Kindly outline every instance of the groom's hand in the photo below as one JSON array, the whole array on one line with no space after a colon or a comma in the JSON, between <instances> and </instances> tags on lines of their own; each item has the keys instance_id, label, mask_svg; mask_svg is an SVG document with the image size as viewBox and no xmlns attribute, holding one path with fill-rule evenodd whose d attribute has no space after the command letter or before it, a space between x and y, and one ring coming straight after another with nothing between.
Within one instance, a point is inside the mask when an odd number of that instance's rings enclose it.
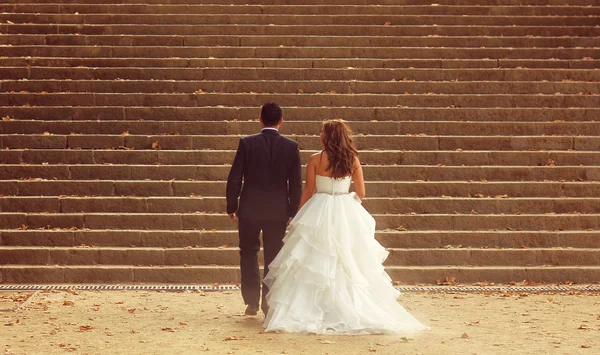
<instances>
[{"instance_id":1,"label":"groom's hand","mask_svg":"<svg viewBox=\"0 0 600 355\"><path fill-rule=\"evenodd\" d=\"M238 217L235 211L234 213L232 213L228 215L232 222L237 223L238 221Z\"/></svg>"}]
</instances>

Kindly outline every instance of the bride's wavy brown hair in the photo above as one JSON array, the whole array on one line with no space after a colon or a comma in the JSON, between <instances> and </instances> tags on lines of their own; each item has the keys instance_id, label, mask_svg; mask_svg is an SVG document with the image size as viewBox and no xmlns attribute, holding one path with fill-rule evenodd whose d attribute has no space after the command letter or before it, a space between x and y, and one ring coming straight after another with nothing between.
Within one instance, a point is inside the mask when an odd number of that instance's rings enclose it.
<instances>
[{"instance_id":1,"label":"bride's wavy brown hair","mask_svg":"<svg viewBox=\"0 0 600 355\"><path fill-rule=\"evenodd\" d=\"M353 174L355 169L354 164L358 153L353 140L351 137L352 131L342 120L337 119L335 120L325 120L322 127L324 151L328 154L328 170L333 178L342 178Z\"/></svg>"}]
</instances>

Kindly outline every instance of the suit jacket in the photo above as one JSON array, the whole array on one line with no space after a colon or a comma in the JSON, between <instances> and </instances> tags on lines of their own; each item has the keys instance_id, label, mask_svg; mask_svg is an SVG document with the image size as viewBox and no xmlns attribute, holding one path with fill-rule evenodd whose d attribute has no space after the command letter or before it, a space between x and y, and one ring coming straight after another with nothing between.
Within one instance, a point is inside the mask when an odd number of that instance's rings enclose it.
<instances>
[{"instance_id":1,"label":"suit jacket","mask_svg":"<svg viewBox=\"0 0 600 355\"><path fill-rule=\"evenodd\" d=\"M281 135L275 129L263 129L260 133L241 138L233 164L228 177L226 192L227 206L227 214L237 211L239 217L260 220L278 220L282 221L294 216L297 212L301 197L302 190L301 167L298 143Z\"/></svg>"}]
</instances>

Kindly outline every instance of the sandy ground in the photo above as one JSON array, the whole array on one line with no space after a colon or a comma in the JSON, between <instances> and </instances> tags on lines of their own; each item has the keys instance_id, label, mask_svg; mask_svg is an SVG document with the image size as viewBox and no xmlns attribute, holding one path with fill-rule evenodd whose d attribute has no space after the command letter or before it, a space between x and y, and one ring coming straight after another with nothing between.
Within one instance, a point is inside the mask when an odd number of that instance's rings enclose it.
<instances>
[{"instance_id":1,"label":"sandy ground","mask_svg":"<svg viewBox=\"0 0 600 355\"><path fill-rule=\"evenodd\" d=\"M396 354L600 354L600 298L598 294L580 293L569 294L469 293L405 293L398 301L420 320L433 328L412 339L386 335L332 336L262 333L263 316L249 317L242 315L244 309L239 292L206 292L102 291L51 291L35 293L32 299L17 311L6 311L23 303L30 293L0 292L0 352L7 354L237 354Z\"/></svg>"}]
</instances>

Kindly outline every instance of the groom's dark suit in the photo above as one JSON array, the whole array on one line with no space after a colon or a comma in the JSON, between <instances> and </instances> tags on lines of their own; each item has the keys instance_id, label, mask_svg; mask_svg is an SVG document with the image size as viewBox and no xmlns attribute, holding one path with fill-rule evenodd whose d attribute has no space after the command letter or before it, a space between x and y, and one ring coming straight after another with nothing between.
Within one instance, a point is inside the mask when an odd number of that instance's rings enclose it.
<instances>
[{"instance_id":1,"label":"groom's dark suit","mask_svg":"<svg viewBox=\"0 0 600 355\"><path fill-rule=\"evenodd\" d=\"M293 217L297 212L301 196L302 185L300 160L298 143L279 134L277 130L266 128L259 133L245 137L240 140L234 162L228 177L226 194L227 200L227 214L237 212L238 218L242 296L246 304L259 305L261 279L258 264L258 252L260 248L260 233L262 229L263 237L265 276L268 271L268 266L280 250L289 218ZM263 299L268 290L263 284Z\"/></svg>"}]
</instances>

